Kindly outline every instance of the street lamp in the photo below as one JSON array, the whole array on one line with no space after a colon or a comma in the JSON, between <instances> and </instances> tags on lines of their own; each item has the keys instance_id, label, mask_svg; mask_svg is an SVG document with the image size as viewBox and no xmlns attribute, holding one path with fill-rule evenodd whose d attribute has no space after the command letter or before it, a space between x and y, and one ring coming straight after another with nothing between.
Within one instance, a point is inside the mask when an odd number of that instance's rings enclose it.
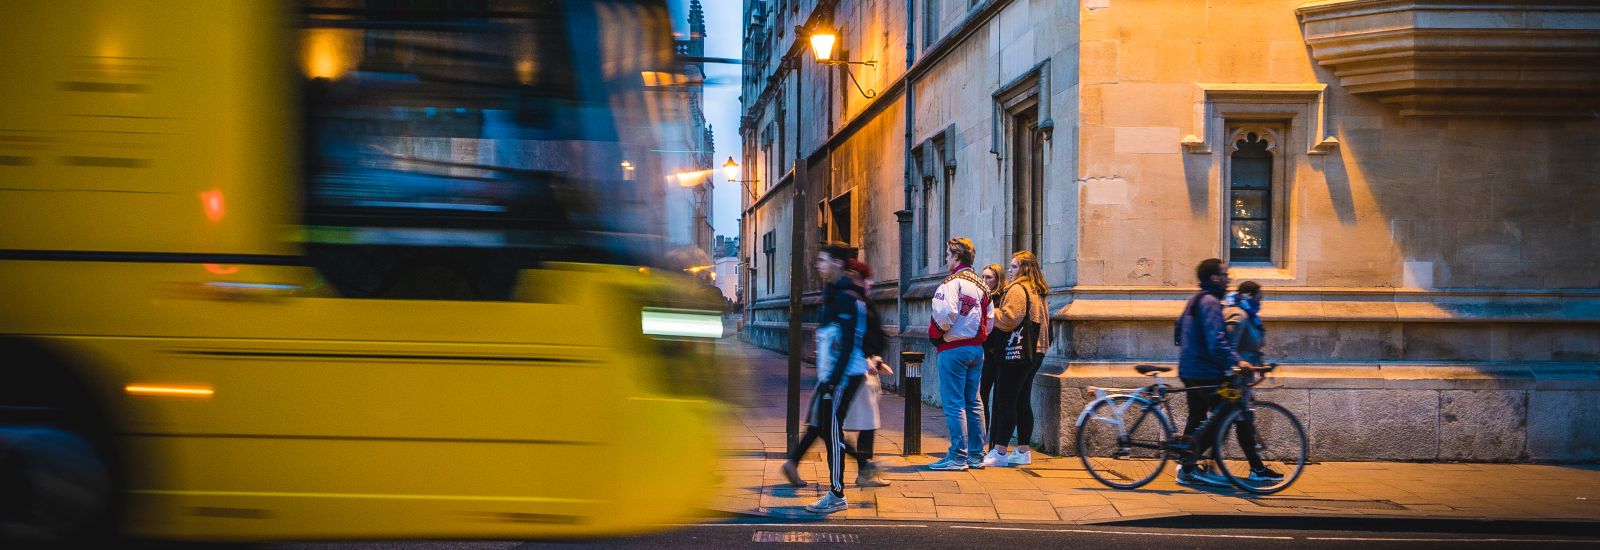
<instances>
[{"instance_id":1,"label":"street lamp","mask_svg":"<svg viewBox=\"0 0 1600 550\"><path fill-rule=\"evenodd\" d=\"M813 54L816 61L825 65L836 66L843 66L845 74L863 96L869 99L876 97L877 93L874 89L864 89L849 70L849 65L858 65L875 66L877 61L850 61L846 59L833 59L833 49L837 39L837 33L831 29L820 28L814 30L809 38L813 50Z\"/></svg>"},{"instance_id":2,"label":"street lamp","mask_svg":"<svg viewBox=\"0 0 1600 550\"><path fill-rule=\"evenodd\" d=\"M709 205L707 204L708 194L708 186L713 170L698 170L694 171L679 171L667 176L668 181L675 180L680 187L691 189L694 196L695 223L694 238L696 247L705 250L709 249L710 234L708 216ZM707 228L706 232L702 233L701 228Z\"/></svg>"},{"instance_id":3,"label":"street lamp","mask_svg":"<svg viewBox=\"0 0 1600 550\"><path fill-rule=\"evenodd\" d=\"M730 156L727 161L721 166L724 169L726 180L731 183L739 183L753 201L759 198L756 194L755 186L750 184L757 184L760 182L759 178L753 178L749 180L742 180L738 179L740 165Z\"/></svg>"},{"instance_id":4,"label":"street lamp","mask_svg":"<svg viewBox=\"0 0 1600 550\"><path fill-rule=\"evenodd\" d=\"M708 180L706 179L714 172L711 170L699 170L695 171L682 171L676 172L669 177L676 180L680 186L687 188L697 187Z\"/></svg>"},{"instance_id":5,"label":"street lamp","mask_svg":"<svg viewBox=\"0 0 1600 550\"><path fill-rule=\"evenodd\" d=\"M810 37L810 42L813 49L815 59L820 62L826 62L830 61L833 48L837 38L835 34L830 30L821 30L813 33Z\"/></svg>"}]
</instances>

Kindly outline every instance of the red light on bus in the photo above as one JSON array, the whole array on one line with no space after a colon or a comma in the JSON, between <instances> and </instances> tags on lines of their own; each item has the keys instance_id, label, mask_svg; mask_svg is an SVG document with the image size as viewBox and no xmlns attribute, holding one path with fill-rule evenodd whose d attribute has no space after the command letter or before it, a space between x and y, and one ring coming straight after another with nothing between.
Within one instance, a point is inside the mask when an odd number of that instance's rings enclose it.
<instances>
[{"instance_id":1,"label":"red light on bus","mask_svg":"<svg viewBox=\"0 0 1600 550\"><path fill-rule=\"evenodd\" d=\"M224 199L222 191L219 188L207 191L201 192L200 196L205 214L208 220L215 222L220 221L224 215Z\"/></svg>"},{"instance_id":2,"label":"red light on bus","mask_svg":"<svg viewBox=\"0 0 1600 550\"><path fill-rule=\"evenodd\" d=\"M219 275L225 275L234 274L239 272L239 267L235 265L209 264L203 264L206 270L211 273Z\"/></svg>"}]
</instances>

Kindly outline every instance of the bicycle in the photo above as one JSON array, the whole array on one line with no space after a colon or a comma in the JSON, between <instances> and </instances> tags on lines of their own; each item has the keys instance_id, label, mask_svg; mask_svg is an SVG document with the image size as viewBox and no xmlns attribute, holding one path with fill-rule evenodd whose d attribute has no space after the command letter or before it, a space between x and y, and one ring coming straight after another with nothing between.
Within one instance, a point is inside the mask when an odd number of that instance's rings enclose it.
<instances>
[{"instance_id":1,"label":"bicycle","mask_svg":"<svg viewBox=\"0 0 1600 550\"><path fill-rule=\"evenodd\" d=\"M1079 415L1076 426L1077 452L1092 477L1110 487L1129 490L1145 485L1161 473L1170 459L1188 457L1193 451L1193 442L1175 440L1168 403L1171 392L1216 391L1222 398L1196 430L1197 435L1211 433L1212 423L1221 422L1221 429L1216 429L1209 453L1224 477L1235 487L1256 494L1271 494L1285 489L1301 475L1307 460L1308 441L1301 423L1288 409L1274 403L1253 400L1252 389L1277 367L1276 363L1263 367L1233 368L1222 384L1172 389L1159 376L1173 367L1137 365L1134 370L1155 380L1148 386L1131 389L1090 387L1086 389L1091 400ZM1282 479L1260 478L1251 475L1252 461L1282 472Z\"/></svg>"}]
</instances>

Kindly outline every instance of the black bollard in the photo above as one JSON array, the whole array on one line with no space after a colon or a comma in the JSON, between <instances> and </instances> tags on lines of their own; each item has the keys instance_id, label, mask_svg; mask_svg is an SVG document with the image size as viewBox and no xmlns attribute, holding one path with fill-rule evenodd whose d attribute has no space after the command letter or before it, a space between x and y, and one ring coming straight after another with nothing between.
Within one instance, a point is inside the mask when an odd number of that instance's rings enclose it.
<instances>
[{"instance_id":1,"label":"black bollard","mask_svg":"<svg viewBox=\"0 0 1600 550\"><path fill-rule=\"evenodd\" d=\"M921 352L901 352L901 373L903 393L905 399L903 456L920 454L921 375L920 371L925 355Z\"/></svg>"}]
</instances>

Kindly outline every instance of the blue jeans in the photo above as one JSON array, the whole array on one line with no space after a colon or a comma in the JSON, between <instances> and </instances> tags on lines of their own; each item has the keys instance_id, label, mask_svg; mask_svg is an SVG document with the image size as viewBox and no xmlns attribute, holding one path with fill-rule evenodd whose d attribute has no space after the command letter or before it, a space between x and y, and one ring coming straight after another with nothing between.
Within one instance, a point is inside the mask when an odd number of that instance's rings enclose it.
<instances>
[{"instance_id":1,"label":"blue jeans","mask_svg":"<svg viewBox=\"0 0 1600 550\"><path fill-rule=\"evenodd\" d=\"M964 346L936 353L940 376L940 396L951 442L946 458L954 460L971 460L983 456L984 430L983 406L979 394L983 362L983 354L981 346Z\"/></svg>"}]
</instances>

